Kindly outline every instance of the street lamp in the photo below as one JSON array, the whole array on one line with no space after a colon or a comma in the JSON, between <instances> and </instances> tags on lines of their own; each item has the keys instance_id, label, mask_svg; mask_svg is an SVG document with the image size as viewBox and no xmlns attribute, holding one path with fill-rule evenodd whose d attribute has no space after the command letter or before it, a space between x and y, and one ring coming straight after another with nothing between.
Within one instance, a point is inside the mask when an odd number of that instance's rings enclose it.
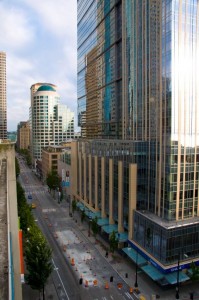
<instances>
[{"instance_id":1,"label":"street lamp","mask_svg":"<svg viewBox=\"0 0 199 300\"><path fill-rule=\"evenodd\" d=\"M179 272L180 258L180 252L178 255L178 263L177 267L178 265L177 270L177 277L176 292L176 299L179 299Z\"/></svg>"},{"instance_id":2,"label":"street lamp","mask_svg":"<svg viewBox=\"0 0 199 300\"><path fill-rule=\"evenodd\" d=\"M138 267L138 251L136 247L136 274L134 287L137 289L138 287L137 277Z\"/></svg>"}]
</instances>

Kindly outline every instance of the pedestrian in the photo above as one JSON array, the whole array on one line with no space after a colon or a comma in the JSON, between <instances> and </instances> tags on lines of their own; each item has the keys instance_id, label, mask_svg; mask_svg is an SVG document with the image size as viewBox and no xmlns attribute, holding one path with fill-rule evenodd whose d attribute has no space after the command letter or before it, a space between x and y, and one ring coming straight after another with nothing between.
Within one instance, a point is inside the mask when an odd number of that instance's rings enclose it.
<instances>
[{"instance_id":1,"label":"pedestrian","mask_svg":"<svg viewBox=\"0 0 199 300\"><path fill-rule=\"evenodd\" d=\"M108 251L106 251L105 257L108 258Z\"/></svg>"}]
</instances>

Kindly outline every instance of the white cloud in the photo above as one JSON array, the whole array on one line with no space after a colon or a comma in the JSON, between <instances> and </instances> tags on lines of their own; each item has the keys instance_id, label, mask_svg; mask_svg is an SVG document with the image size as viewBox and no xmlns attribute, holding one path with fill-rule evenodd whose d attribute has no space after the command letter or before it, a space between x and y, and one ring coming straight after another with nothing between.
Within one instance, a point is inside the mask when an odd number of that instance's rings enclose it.
<instances>
[{"instance_id":1,"label":"white cloud","mask_svg":"<svg viewBox=\"0 0 199 300\"><path fill-rule=\"evenodd\" d=\"M27 45L30 44L34 37L34 31L32 26L29 22L27 17L23 11L17 8L10 6L12 7L6 7L6 5L0 4L0 22L1 26L0 35L0 41L1 49L5 49L6 51L11 47L14 49L22 48Z\"/></svg>"},{"instance_id":2,"label":"white cloud","mask_svg":"<svg viewBox=\"0 0 199 300\"><path fill-rule=\"evenodd\" d=\"M39 16L39 20L47 30L57 35L58 36L73 36L74 34L74 30L76 26L76 0L68 0L70 1L62 0L33 0L23 0L26 4L30 6Z\"/></svg>"},{"instance_id":3,"label":"white cloud","mask_svg":"<svg viewBox=\"0 0 199 300\"><path fill-rule=\"evenodd\" d=\"M77 53L76 48L76 0L16 0L6 0L0 3L0 20L1 24L0 39L0 50L6 51L7 55L7 101L8 123L8 130L16 130L17 124L21 121L28 120L29 116L30 96L30 89L31 85L37 82L49 82L57 85L59 95L60 93L62 103L67 105L76 115L77 105L76 82Z\"/></svg>"}]
</instances>

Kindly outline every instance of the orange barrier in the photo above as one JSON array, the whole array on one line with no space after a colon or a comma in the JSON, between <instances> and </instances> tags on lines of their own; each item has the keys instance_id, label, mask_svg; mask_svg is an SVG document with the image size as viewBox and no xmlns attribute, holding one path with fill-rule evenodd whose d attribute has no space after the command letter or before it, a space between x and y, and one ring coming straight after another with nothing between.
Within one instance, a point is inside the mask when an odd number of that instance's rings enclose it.
<instances>
[{"instance_id":1,"label":"orange barrier","mask_svg":"<svg viewBox=\"0 0 199 300\"><path fill-rule=\"evenodd\" d=\"M117 285L118 289L121 289L123 285L121 284L123 283L118 283Z\"/></svg>"},{"instance_id":2,"label":"orange barrier","mask_svg":"<svg viewBox=\"0 0 199 300\"><path fill-rule=\"evenodd\" d=\"M97 286L98 282L96 279L94 280L93 281L93 285L96 286Z\"/></svg>"},{"instance_id":3,"label":"orange barrier","mask_svg":"<svg viewBox=\"0 0 199 300\"><path fill-rule=\"evenodd\" d=\"M129 292L132 293L133 293L133 289L134 288L130 287Z\"/></svg>"},{"instance_id":4,"label":"orange barrier","mask_svg":"<svg viewBox=\"0 0 199 300\"><path fill-rule=\"evenodd\" d=\"M86 280L85 283L85 287L88 287L88 280Z\"/></svg>"},{"instance_id":5,"label":"orange barrier","mask_svg":"<svg viewBox=\"0 0 199 300\"><path fill-rule=\"evenodd\" d=\"M74 266L75 266L75 262L73 257L71 260L71 265Z\"/></svg>"},{"instance_id":6,"label":"orange barrier","mask_svg":"<svg viewBox=\"0 0 199 300\"><path fill-rule=\"evenodd\" d=\"M105 289L109 289L109 285L107 281L105 284Z\"/></svg>"}]
</instances>

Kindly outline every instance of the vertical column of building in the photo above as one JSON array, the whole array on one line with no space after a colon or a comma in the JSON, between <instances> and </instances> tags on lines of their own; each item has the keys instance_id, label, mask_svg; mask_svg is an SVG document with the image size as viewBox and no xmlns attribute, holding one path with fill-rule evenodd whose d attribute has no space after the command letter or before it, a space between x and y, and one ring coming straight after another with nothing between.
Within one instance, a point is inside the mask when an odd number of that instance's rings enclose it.
<instances>
[{"instance_id":1,"label":"vertical column of building","mask_svg":"<svg viewBox=\"0 0 199 300\"><path fill-rule=\"evenodd\" d=\"M109 159L109 224L114 224L113 211L113 180L114 176L113 169L113 159Z\"/></svg>"},{"instance_id":2,"label":"vertical column of building","mask_svg":"<svg viewBox=\"0 0 199 300\"><path fill-rule=\"evenodd\" d=\"M124 162L120 161L118 163L118 232L122 232L124 231L123 226L123 163Z\"/></svg>"},{"instance_id":3,"label":"vertical column of building","mask_svg":"<svg viewBox=\"0 0 199 300\"><path fill-rule=\"evenodd\" d=\"M83 195L82 194L82 157L81 152L78 152L79 167L79 192L80 200L81 200Z\"/></svg>"},{"instance_id":4,"label":"vertical column of building","mask_svg":"<svg viewBox=\"0 0 199 300\"><path fill-rule=\"evenodd\" d=\"M133 211L136 210L137 196L137 165L135 164L130 164L129 167L129 221L128 223L129 227L128 238L131 239L133 238L134 223L133 216Z\"/></svg>"},{"instance_id":5,"label":"vertical column of building","mask_svg":"<svg viewBox=\"0 0 199 300\"><path fill-rule=\"evenodd\" d=\"M88 169L89 175L89 204L91 207L93 202L92 195L92 157L90 153L88 158L89 166L89 171Z\"/></svg>"},{"instance_id":6,"label":"vertical column of building","mask_svg":"<svg viewBox=\"0 0 199 300\"><path fill-rule=\"evenodd\" d=\"M98 188L99 190L98 183L98 157L96 156L94 157L95 165L95 183L94 181L95 187L95 210L98 210Z\"/></svg>"},{"instance_id":7,"label":"vertical column of building","mask_svg":"<svg viewBox=\"0 0 199 300\"><path fill-rule=\"evenodd\" d=\"M183 94L182 94L184 90L183 81L183 75L178 73L180 72L176 72L176 76L174 77L175 81L174 84L175 84L174 88L175 92L176 101L178 104L178 154L177 175L177 182L176 203L176 221L180 220L179 219L180 198L180 188L181 158L181 153L182 137L181 139L183 129L181 126L181 120L182 108L181 103L183 99ZM178 47L175 47L176 51L178 48L178 53L173 54L176 55L175 60L176 58L176 63L180 64L183 61L183 57L184 47L182 47L182 33L179 29L178 34L178 38L179 42L178 43ZM180 29L182 27L182 1L179 1L178 25ZM183 116L183 122L185 121Z\"/></svg>"},{"instance_id":8,"label":"vertical column of building","mask_svg":"<svg viewBox=\"0 0 199 300\"><path fill-rule=\"evenodd\" d=\"M7 109L6 92L6 53L4 52L0 52L0 139L7 139Z\"/></svg>"},{"instance_id":9,"label":"vertical column of building","mask_svg":"<svg viewBox=\"0 0 199 300\"><path fill-rule=\"evenodd\" d=\"M101 214L102 218L105 218L106 217L105 208L105 159L103 156L101 159Z\"/></svg>"},{"instance_id":10,"label":"vertical column of building","mask_svg":"<svg viewBox=\"0 0 199 300\"><path fill-rule=\"evenodd\" d=\"M86 153L84 153L83 156L84 172L83 177L84 175L84 196L83 194L84 198L84 201L87 202L87 160Z\"/></svg>"},{"instance_id":11,"label":"vertical column of building","mask_svg":"<svg viewBox=\"0 0 199 300\"><path fill-rule=\"evenodd\" d=\"M127 131L126 129L128 125L128 110L127 112L128 107L127 103L128 99L127 92L127 72L128 66L127 68L126 43L126 26L123 25L122 28L122 139L126 139L127 137ZM126 3L125 1L122 1L122 17L121 15L122 20L125 20L126 18L125 11L126 11L125 7Z\"/></svg>"}]
</instances>

